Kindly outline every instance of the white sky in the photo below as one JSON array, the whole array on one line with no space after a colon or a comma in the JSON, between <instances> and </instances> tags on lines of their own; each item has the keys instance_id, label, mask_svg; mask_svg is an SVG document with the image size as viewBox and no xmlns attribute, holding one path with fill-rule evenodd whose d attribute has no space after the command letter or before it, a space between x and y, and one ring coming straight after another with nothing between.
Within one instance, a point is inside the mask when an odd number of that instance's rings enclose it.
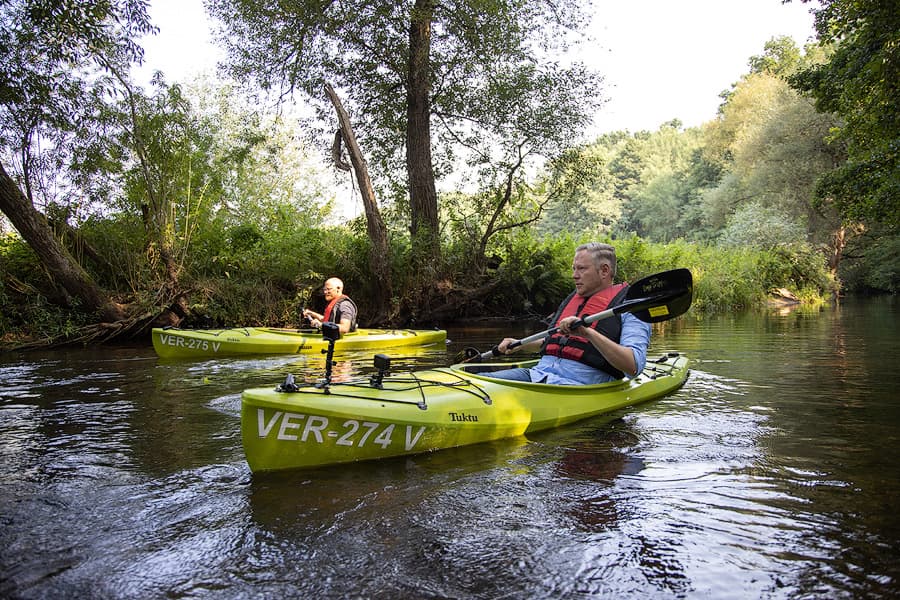
<instances>
[{"instance_id":1,"label":"white sky","mask_svg":"<svg viewBox=\"0 0 900 600\"><path fill-rule=\"evenodd\" d=\"M713 119L720 102L719 95L747 72L749 57L762 54L765 42L776 36L789 35L801 46L814 39L813 20L809 10L814 4L803 4L798 0L785 4L778 0L594 0L595 16L590 33L596 41L592 55L584 58L606 77L605 94L608 99L595 120L597 133L618 130L655 130L663 123L678 117L686 126L696 126ZM150 0L150 17L161 33L144 41L146 65L142 71L145 77L153 70L161 70L169 81L185 82L200 72L212 71L221 54L212 44L208 23L201 0Z\"/></svg>"},{"instance_id":2,"label":"white sky","mask_svg":"<svg viewBox=\"0 0 900 600\"><path fill-rule=\"evenodd\" d=\"M719 96L749 70L749 57L764 53L764 44L772 38L783 35L792 37L800 47L815 39L810 4L802 4L797 0L783 5L780 0L595 0L596 11L591 33L600 45L593 63L606 78L606 95L609 99L596 120L600 131L656 129L663 123L677 117L687 126L696 126L713 119L721 100Z\"/></svg>"}]
</instances>

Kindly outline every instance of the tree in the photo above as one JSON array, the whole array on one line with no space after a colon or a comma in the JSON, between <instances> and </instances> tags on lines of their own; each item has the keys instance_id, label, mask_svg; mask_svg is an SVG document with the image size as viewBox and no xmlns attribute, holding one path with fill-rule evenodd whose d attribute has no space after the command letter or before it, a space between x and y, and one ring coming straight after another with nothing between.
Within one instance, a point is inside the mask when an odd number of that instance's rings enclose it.
<instances>
[{"instance_id":1,"label":"tree","mask_svg":"<svg viewBox=\"0 0 900 600\"><path fill-rule=\"evenodd\" d=\"M506 178L487 187L479 193L461 197L454 197L447 212L457 229L458 237L469 242L468 264L476 274L482 274L487 265L487 252L494 238L501 234L533 224L541 230L546 232L548 225L538 226L547 207L557 207L555 213L557 217L566 209L580 210L584 205L582 199L590 192L597 177L602 176L599 160L583 148L572 148L549 161L544 167L545 174L529 184L523 173L526 156L520 156L519 161L508 165L508 172L496 172ZM549 226L563 228L553 232L571 231L572 223L564 220Z\"/></svg>"},{"instance_id":2,"label":"tree","mask_svg":"<svg viewBox=\"0 0 900 600\"><path fill-rule=\"evenodd\" d=\"M443 130L454 134L466 151L464 155L469 180L479 191L469 197L469 205L457 207L454 218L464 219L475 250L472 263L479 273L484 267L488 247L497 235L538 222L548 205L561 202L571 204L572 198L583 195L598 174L597 163L592 156L582 155L581 147L573 147L572 132L584 126L583 109L596 101L592 87L585 84L592 79L587 72L560 79L555 72L535 67L527 69L513 69L497 72L490 80L470 82L471 92L483 99L477 107L454 107L453 112L467 112L480 124L477 132ZM542 175L535 177L529 174L539 169Z\"/></svg>"},{"instance_id":3,"label":"tree","mask_svg":"<svg viewBox=\"0 0 900 600\"><path fill-rule=\"evenodd\" d=\"M142 0L124 0L118 3L60 2L48 0L11 0L0 5L0 153L0 208L40 258L51 276L78 307L112 321L125 315L58 241L36 204L41 194L40 177L65 180L65 167L74 158L67 153L74 139L85 133L98 109L117 85L111 73L116 69L124 72L130 63L141 60L142 52L133 40L153 31Z\"/></svg>"},{"instance_id":4,"label":"tree","mask_svg":"<svg viewBox=\"0 0 900 600\"><path fill-rule=\"evenodd\" d=\"M697 154L701 141L700 131L696 129L682 131L680 122L676 120L662 125L657 131L640 138L640 143L632 146L632 169L639 166L637 182L628 186L627 191L623 190L627 198L623 206L623 221L621 228L658 241L670 241L680 237L690 237L691 231L685 210L692 198L692 193L700 183L693 176Z\"/></svg>"},{"instance_id":5,"label":"tree","mask_svg":"<svg viewBox=\"0 0 900 600\"><path fill-rule=\"evenodd\" d=\"M777 207L763 205L758 201L752 201L737 209L731 216L727 225L721 234L720 240L724 245L734 247L755 248L763 250L768 250L784 245L795 243L805 238L805 232L803 227Z\"/></svg>"},{"instance_id":6,"label":"tree","mask_svg":"<svg viewBox=\"0 0 900 600\"><path fill-rule=\"evenodd\" d=\"M850 231L831 207L814 203L816 180L840 163L844 156L840 144L826 144L828 133L837 124L834 115L819 112L771 69L746 75L736 84L720 110L720 116L708 130L708 144L704 151L707 155L720 157L725 174L717 186L705 195L707 215L716 228L735 227L733 215L740 214L743 223L748 222L747 212L757 210L775 211L781 219L801 225L805 231L805 240L822 249L835 274ZM761 214L758 222L765 222L768 217Z\"/></svg>"},{"instance_id":7,"label":"tree","mask_svg":"<svg viewBox=\"0 0 900 600\"><path fill-rule=\"evenodd\" d=\"M173 209L186 178L177 176L184 163L191 160L191 142L192 116L190 104L182 94L180 86L167 87L160 77L156 78L157 89L155 94L146 97L142 90L134 89L123 74L116 72L121 86L123 97L121 111L114 107L109 111L119 115L119 125L110 136L98 139L96 153L122 154L123 188L139 210L143 225L144 249L150 263L160 265L162 275L156 302L168 305L168 309L160 318L157 325L176 325L187 314L187 303L180 287L181 266L183 261L179 260ZM110 169L100 169L100 177L111 177Z\"/></svg>"},{"instance_id":8,"label":"tree","mask_svg":"<svg viewBox=\"0 0 900 600\"><path fill-rule=\"evenodd\" d=\"M825 175L816 187L819 202L834 202L845 219L885 224L895 229L900 225L900 97L900 13L895 0L822 0L822 7L815 12L815 25L819 43L835 45L835 50L827 62L809 67L791 78L791 86L814 99L819 111L836 114L844 121L836 127L832 139L846 144L848 157L845 162Z\"/></svg>"},{"instance_id":9,"label":"tree","mask_svg":"<svg viewBox=\"0 0 900 600\"><path fill-rule=\"evenodd\" d=\"M108 215L113 208L121 224L140 216L144 241L138 268L143 274L145 264L152 269L147 280L136 282L155 294L154 301L173 309L161 316L177 322L187 308L180 302L190 294L193 303L202 306L205 286L197 284L198 278L240 276L244 280L264 280L267 275L289 286L294 272L301 271L294 284L301 286L311 277L320 285L314 249L301 242L304 232L321 227L331 210L324 179L305 146L295 119L260 111L253 101L235 93L233 85L199 80L188 86L168 85L157 75L152 82L154 90L140 101L136 129L144 140L144 161L128 160L122 163L119 189L106 201ZM122 139L113 139L111 146L129 147L132 128L121 128ZM264 248L271 244L282 244L278 251L265 256ZM171 261L162 260L161 249L164 243ZM147 189L159 190L151 195Z\"/></svg>"},{"instance_id":10,"label":"tree","mask_svg":"<svg viewBox=\"0 0 900 600\"><path fill-rule=\"evenodd\" d=\"M769 39L764 45L764 54L753 56L749 59L750 73L768 73L784 77L792 75L799 68L802 61L802 54L792 38L785 36Z\"/></svg>"},{"instance_id":11,"label":"tree","mask_svg":"<svg viewBox=\"0 0 900 600\"><path fill-rule=\"evenodd\" d=\"M45 217L35 209L31 201L22 193L18 184L8 174L0 163L0 208L38 256L52 277L68 295L68 303L88 312L96 312L103 320L117 320L125 315L120 308L114 304L65 248L54 235Z\"/></svg>"},{"instance_id":12,"label":"tree","mask_svg":"<svg viewBox=\"0 0 900 600\"><path fill-rule=\"evenodd\" d=\"M562 173L564 177L570 171L576 174L586 170L591 176L581 193L563 195L549 204L537 227L539 234L557 236L568 232L579 231L593 237L610 236L613 225L618 221L621 214L621 201L614 196L613 178L609 171L609 164L624 143L627 134L620 133L604 135L596 142L566 152L570 159ZM554 162L552 166L558 167L558 163ZM561 175L554 175L555 180Z\"/></svg>"},{"instance_id":13,"label":"tree","mask_svg":"<svg viewBox=\"0 0 900 600\"><path fill-rule=\"evenodd\" d=\"M548 90L548 82L570 82L564 89L590 90L597 84L577 65L569 68L547 60L544 53L561 45L582 22L579 0L548 1L469 0L397 2L355 0L338 3L303 2L275 5L257 0L208 1L207 7L225 26L224 40L230 54L230 72L242 81L251 76L265 89L275 89L284 95L300 89L314 102L320 101L322 85L330 80L341 92L358 128L361 146L369 151L383 178L396 189L407 189L409 196L409 229L413 238L414 256L424 270L438 274L440 253L440 227L435 180L451 170L460 152L468 154L498 130L499 117L486 122L487 107L502 108L501 116L512 114L511 106L520 101L510 90L532 89L517 111L524 120L503 122L505 128L514 129L550 118L570 126L569 135L588 119L592 106L569 102L558 112L553 105L536 103L538 89ZM525 141L536 143L538 130L532 129ZM511 160L501 170L507 174L517 163ZM572 96L578 100L595 97L586 92ZM434 136L432 128L436 123L440 129Z\"/></svg>"}]
</instances>

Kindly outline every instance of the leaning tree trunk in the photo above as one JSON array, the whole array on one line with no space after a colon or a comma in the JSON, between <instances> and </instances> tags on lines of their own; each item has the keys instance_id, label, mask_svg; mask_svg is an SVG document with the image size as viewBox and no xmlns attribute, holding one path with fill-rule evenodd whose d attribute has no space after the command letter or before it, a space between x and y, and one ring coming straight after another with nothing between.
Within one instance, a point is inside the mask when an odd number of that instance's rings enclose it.
<instances>
[{"instance_id":1,"label":"leaning tree trunk","mask_svg":"<svg viewBox=\"0 0 900 600\"><path fill-rule=\"evenodd\" d=\"M73 305L77 305L80 310L97 314L103 321L117 321L126 318L125 310L113 302L63 246L56 237L46 219L33 205L0 163L0 209L10 220L20 234L36 254L55 283L64 290Z\"/></svg>"},{"instance_id":2,"label":"leaning tree trunk","mask_svg":"<svg viewBox=\"0 0 900 600\"><path fill-rule=\"evenodd\" d=\"M429 61L434 0L416 0L411 16L410 27L410 50L407 89L407 130L406 145L411 215L410 231L414 250L413 259L422 267L430 267L433 276L437 277L436 269L440 259L439 221L436 190L431 150L430 117L431 110Z\"/></svg>"},{"instance_id":3,"label":"leaning tree trunk","mask_svg":"<svg viewBox=\"0 0 900 600\"><path fill-rule=\"evenodd\" d=\"M373 322L382 322L390 316L390 303L393 292L388 247L387 230L375 200L374 189L368 171L366 162L359 147L348 116L339 98L330 85L326 84L325 91L336 111L339 123L339 131L346 147L357 179L367 220L367 229L371 244L370 265L376 281L374 302L376 307L376 313L373 317Z\"/></svg>"}]
</instances>

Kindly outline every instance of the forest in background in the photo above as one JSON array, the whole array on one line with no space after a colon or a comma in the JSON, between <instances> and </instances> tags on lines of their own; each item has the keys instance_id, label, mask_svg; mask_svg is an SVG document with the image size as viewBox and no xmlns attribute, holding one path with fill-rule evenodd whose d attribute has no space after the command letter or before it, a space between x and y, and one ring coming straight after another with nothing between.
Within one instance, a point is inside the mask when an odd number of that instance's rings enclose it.
<instances>
[{"instance_id":1,"label":"forest in background","mask_svg":"<svg viewBox=\"0 0 900 600\"><path fill-rule=\"evenodd\" d=\"M227 0L207 8L230 27L223 42L230 53L223 80L170 83L159 73L146 91L129 81L128 66L141 59L135 40L151 30L144 2L62 4L19 0L1 7L3 76L0 82L0 210L0 334L4 347L144 336L155 325L300 325L300 309L320 303L319 289L326 276L341 276L366 325L431 325L475 318L543 318L571 290L571 252L583 240L610 241L620 252L619 279L628 280L669 268L689 267L695 277L694 311L738 310L763 306L770 291L784 288L810 304L847 292L898 291L898 53L900 19L889 1L824 1L817 13L818 42L800 50L789 38L775 38L748 61L748 72L723 95L718 116L699 128L685 128L675 119L654 131L614 132L586 142L574 136L598 108L601 81L579 65L562 67L535 52L578 23L580 2L569 0L552 12L544 2L493 3L490 14L472 10L467 2L362 5L347 14L272 13L263 2ZM335 172L351 173L365 213L346 221L336 214ZM277 100L304 98L315 112L298 117Z\"/></svg>"}]
</instances>

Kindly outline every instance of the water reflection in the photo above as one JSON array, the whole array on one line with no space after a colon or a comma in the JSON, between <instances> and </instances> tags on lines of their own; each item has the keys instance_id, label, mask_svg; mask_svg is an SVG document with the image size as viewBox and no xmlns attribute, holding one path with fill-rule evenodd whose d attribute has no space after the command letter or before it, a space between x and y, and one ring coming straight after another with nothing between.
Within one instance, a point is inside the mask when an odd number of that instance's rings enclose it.
<instances>
[{"instance_id":1,"label":"water reflection","mask_svg":"<svg viewBox=\"0 0 900 600\"><path fill-rule=\"evenodd\" d=\"M573 442L567 443L563 449L561 458L554 464L554 474L569 481L583 482L583 485L571 485L580 492L574 495L565 510L581 530L598 533L616 527L619 521L619 510L613 490L613 484L618 477L638 474L645 469L645 460L629 451L640 441L637 434L621 417L612 420L600 419L591 422L597 426L585 430Z\"/></svg>"}]
</instances>

